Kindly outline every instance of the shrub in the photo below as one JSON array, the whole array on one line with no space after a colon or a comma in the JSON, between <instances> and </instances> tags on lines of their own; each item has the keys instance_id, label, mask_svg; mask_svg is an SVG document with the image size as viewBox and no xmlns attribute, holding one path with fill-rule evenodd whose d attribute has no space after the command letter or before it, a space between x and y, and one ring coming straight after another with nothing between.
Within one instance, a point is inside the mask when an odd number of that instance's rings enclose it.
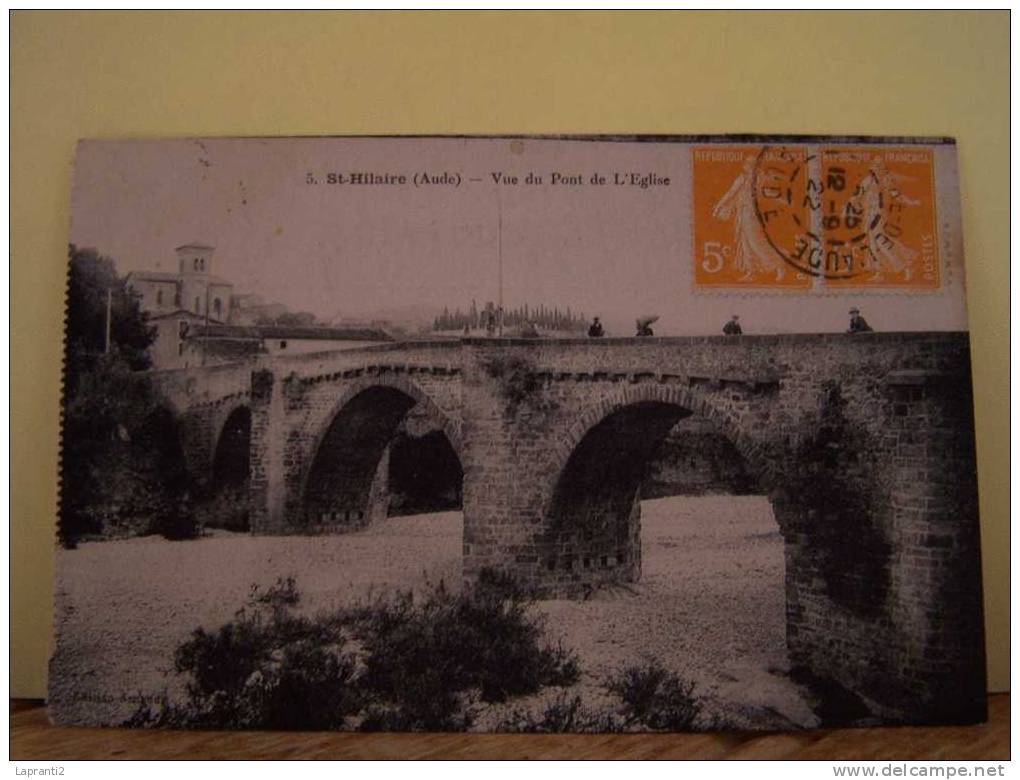
<instances>
[{"instance_id":1,"label":"shrub","mask_svg":"<svg viewBox=\"0 0 1020 780\"><path fill-rule=\"evenodd\" d=\"M826 592L838 604L860 615L871 616L881 612L890 586L890 558L893 550L882 525L871 508L888 489L883 476L862 478L865 454L874 450L867 431L847 418L845 401L839 382L831 381L824 385L816 431L798 445L791 460L798 467L787 471L781 491L815 516L811 544L820 554ZM851 547L857 552L855 566L845 566L846 550Z\"/></svg>"},{"instance_id":2,"label":"shrub","mask_svg":"<svg viewBox=\"0 0 1020 780\"><path fill-rule=\"evenodd\" d=\"M503 731L513 731L525 733L553 733L606 732L620 730L620 724L612 712L598 712L585 706L580 696L569 697L564 692L546 706L539 717L515 708L501 723L499 729Z\"/></svg>"},{"instance_id":3,"label":"shrub","mask_svg":"<svg viewBox=\"0 0 1020 780\"><path fill-rule=\"evenodd\" d=\"M534 409L539 411L554 409L556 402L543 396L543 381L537 373L535 367L531 361L525 358L513 355L506 356L496 355L483 360L481 366L487 375L499 382L501 395L506 402L506 412L508 416L513 417L521 405L527 403Z\"/></svg>"},{"instance_id":4,"label":"shrub","mask_svg":"<svg viewBox=\"0 0 1020 780\"><path fill-rule=\"evenodd\" d=\"M233 620L212 633L200 628L175 653L175 669L190 677L184 704L145 703L128 723L132 725L298 729L428 730L462 730L471 726L472 714L464 702L475 695L487 703L537 691L544 686L573 684L580 674L573 653L542 643L542 625L527 613L531 600L510 580L487 573L470 593L454 597L440 582L416 602L412 592L401 593L334 614L310 619L292 614L301 597L293 578L280 579L270 588L253 587L248 601Z\"/></svg>"},{"instance_id":5,"label":"shrub","mask_svg":"<svg viewBox=\"0 0 1020 780\"><path fill-rule=\"evenodd\" d=\"M627 667L614 679L607 680L606 689L620 698L623 703L623 714L628 724L640 724L652 730L681 731L692 729L701 711L701 703L694 694L694 684L667 670L654 660L648 660L644 664Z\"/></svg>"},{"instance_id":6,"label":"shrub","mask_svg":"<svg viewBox=\"0 0 1020 780\"><path fill-rule=\"evenodd\" d=\"M570 685L578 679L579 671L575 657L567 650L542 644L542 624L527 614L530 601L510 580L485 572L474 589L460 596L452 596L441 583L429 590L417 605L409 592L360 610L350 617L353 630L367 649L363 686L392 709L368 721L368 727L443 730L464 727L464 714L459 712L458 695L476 689L482 701L495 702L536 691L547 685Z\"/></svg>"},{"instance_id":7,"label":"shrub","mask_svg":"<svg viewBox=\"0 0 1020 780\"><path fill-rule=\"evenodd\" d=\"M318 623L291 615L285 610L274 610L268 618L250 604L237 613L234 620L211 633L199 628L175 653L175 670L190 675L187 701L181 705L162 704L158 709L147 703L129 720L129 725L212 728L313 729L342 729L347 717L357 712L360 706L357 688L351 685L356 667L354 655L344 652L346 638Z\"/></svg>"},{"instance_id":8,"label":"shrub","mask_svg":"<svg viewBox=\"0 0 1020 780\"><path fill-rule=\"evenodd\" d=\"M160 535L169 540L185 540L198 538L201 534L202 528L196 517L192 502L187 494L181 496L165 491L154 497L151 504L152 517L149 527L149 532Z\"/></svg>"},{"instance_id":9,"label":"shrub","mask_svg":"<svg viewBox=\"0 0 1020 780\"><path fill-rule=\"evenodd\" d=\"M216 528L236 532L250 532L250 516L248 502L248 494L245 488L229 485L220 490L211 492L208 485L201 495L197 496L195 509L200 518L201 525L205 528Z\"/></svg>"},{"instance_id":10,"label":"shrub","mask_svg":"<svg viewBox=\"0 0 1020 780\"><path fill-rule=\"evenodd\" d=\"M296 605L300 600L300 594L296 585L296 579L292 576L278 578L274 585L264 589L257 585L252 586L250 594L250 602L268 605L276 611L285 609Z\"/></svg>"}]
</instances>

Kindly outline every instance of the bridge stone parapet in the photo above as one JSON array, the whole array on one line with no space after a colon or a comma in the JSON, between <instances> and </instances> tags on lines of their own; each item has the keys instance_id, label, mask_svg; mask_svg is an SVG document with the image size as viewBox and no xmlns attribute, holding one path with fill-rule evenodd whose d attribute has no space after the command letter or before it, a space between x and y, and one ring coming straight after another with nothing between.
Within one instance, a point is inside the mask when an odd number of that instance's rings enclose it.
<instances>
[{"instance_id":1,"label":"bridge stone parapet","mask_svg":"<svg viewBox=\"0 0 1020 780\"><path fill-rule=\"evenodd\" d=\"M256 361L258 366L269 367L280 377L291 376L300 381L320 381L339 378L337 374L365 372L374 368L378 371L403 371L409 373L440 373L454 371L459 368L461 360L461 342L457 340L425 340L406 342L393 342L344 350L337 350L286 356L263 357Z\"/></svg>"}]
</instances>

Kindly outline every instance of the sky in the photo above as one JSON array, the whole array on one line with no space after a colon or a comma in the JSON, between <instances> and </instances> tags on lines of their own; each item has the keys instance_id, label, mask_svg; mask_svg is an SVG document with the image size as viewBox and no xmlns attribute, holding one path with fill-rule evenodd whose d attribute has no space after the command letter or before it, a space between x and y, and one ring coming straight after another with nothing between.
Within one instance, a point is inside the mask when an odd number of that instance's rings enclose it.
<instances>
[{"instance_id":1,"label":"sky","mask_svg":"<svg viewBox=\"0 0 1020 780\"><path fill-rule=\"evenodd\" d=\"M955 147L934 147L941 282L937 291L881 290L780 292L757 289L702 289L695 284L692 221L692 156L689 144L536 139L278 138L273 139L121 140L82 141L78 148L72 198L71 242L113 257L119 270L176 270L175 246L195 242L213 245L213 272L234 282L236 293L251 292L325 319L459 308L499 298L501 265L503 302L508 306L543 303L601 316L610 334L631 335L636 316L657 314L656 335L716 334L732 313L739 313L746 333L843 331L850 306L858 306L877 330L965 330L966 322ZM407 178L405 184L350 184L352 171ZM632 172L659 183L644 187L629 184ZM526 183L528 173L543 177L541 184ZM342 184L329 184L330 173L344 176ZM424 184L422 174L442 183ZM591 183L600 174L607 184Z\"/></svg>"}]
</instances>

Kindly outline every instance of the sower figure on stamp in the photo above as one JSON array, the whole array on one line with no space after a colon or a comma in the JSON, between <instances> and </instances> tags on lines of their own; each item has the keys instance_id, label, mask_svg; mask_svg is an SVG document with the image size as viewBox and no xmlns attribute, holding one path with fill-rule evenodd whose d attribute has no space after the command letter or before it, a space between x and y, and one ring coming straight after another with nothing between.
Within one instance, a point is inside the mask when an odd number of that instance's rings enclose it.
<instances>
[{"instance_id":1,"label":"sower figure on stamp","mask_svg":"<svg viewBox=\"0 0 1020 780\"><path fill-rule=\"evenodd\" d=\"M905 208L920 206L920 201L906 196L902 191L900 182L910 179L890 172L882 166L881 162L877 162L869 175L862 180L848 206L862 216L862 224L867 225L882 225L881 230L867 230L867 247L871 261L872 274L867 279L873 282L883 281L887 272L900 275L903 281L909 281L913 276L912 264L918 253L897 238L900 231L897 222L889 223L888 213L901 213ZM883 206L883 201L887 202L888 206Z\"/></svg>"},{"instance_id":2,"label":"sower figure on stamp","mask_svg":"<svg viewBox=\"0 0 1020 780\"><path fill-rule=\"evenodd\" d=\"M734 265L742 274L740 281L750 280L757 274L774 274L775 281L781 281L785 275L785 269L781 260L769 245L755 210L754 195L754 159L749 157L744 162L742 171L715 205L712 212L714 218L721 221L733 220L735 248Z\"/></svg>"},{"instance_id":3,"label":"sower figure on stamp","mask_svg":"<svg viewBox=\"0 0 1020 780\"><path fill-rule=\"evenodd\" d=\"M872 332L873 330L864 318L860 314L859 310L855 307L849 310L850 318L849 328L847 332L849 333Z\"/></svg>"},{"instance_id":4,"label":"sower figure on stamp","mask_svg":"<svg viewBox=\"0 0 1020 780\"><path fill-rule=\"evenodd\" d=\"M730 319L723 327L723 333L726 335L742 335L742 329L739 323L739 315L733 314Z\"/></svg>"},{"instance_id":5,"label":"sower figure on stamp","mask_svg":"<svg viewBox=\"0 0 1020 780\"><path fill-rule=\"evenodd\" d=\"M604 329L598 316L596 316L589 327L588 332L588 336L592 338L601 338L604 334Z\"/></svg>"}]
</instances>

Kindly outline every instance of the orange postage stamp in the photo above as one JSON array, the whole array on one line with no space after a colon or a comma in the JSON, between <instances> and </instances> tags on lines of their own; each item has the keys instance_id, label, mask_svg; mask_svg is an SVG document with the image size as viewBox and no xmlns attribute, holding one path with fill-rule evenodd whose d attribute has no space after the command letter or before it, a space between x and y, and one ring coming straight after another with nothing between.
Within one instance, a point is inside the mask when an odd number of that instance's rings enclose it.
<instances>
[{"instance_id":1,"label":"orange postage stamp","mask_svg":"<svg viewBox=\"0 0 1020 780\"><path fill-rule=\"evenodd\" d=\"M794 290L856 288L936 289L940 282L932 154L929 150L903 147L839 147L787 144L780 145L695 147L692 152L693 182L693 253L695 285L702 288L764 288Z\"/></svg>"}]
</instances>

